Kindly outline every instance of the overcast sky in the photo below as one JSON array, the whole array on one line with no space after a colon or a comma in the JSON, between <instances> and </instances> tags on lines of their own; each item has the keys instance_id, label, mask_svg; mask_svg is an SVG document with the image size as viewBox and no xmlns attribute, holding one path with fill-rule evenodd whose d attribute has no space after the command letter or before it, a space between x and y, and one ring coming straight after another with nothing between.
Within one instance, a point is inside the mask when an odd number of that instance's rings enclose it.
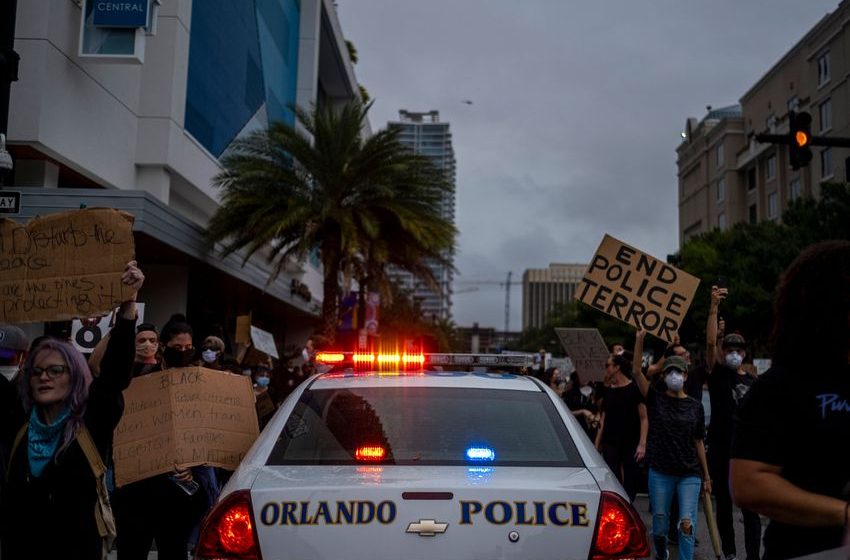
<instances>
[{"instance_id":1,"label":"overcast sky","mask_svg":"<svg viewBox=\"0 0 850 560\"><path fill-rule=\"evenodd\" d=\"M456 324L504 327L504 286L475 283L503 281L510 270L517 285L511 292L511 330L521 329L521 277L526 268L544 268L553 262L588 262L606 232L662 259L678 249L676 150L687 117L704 118L707 104L716 108L733 104L817 22L840 2L831 0L338 0L342 30L358 49L357 78L376 100L369 118L375 131L398 117L398 109L417 111L440 110L441 120L450 123L457 162L456 224L460 231L453 312Z\"/></svg>"}]
</instances>

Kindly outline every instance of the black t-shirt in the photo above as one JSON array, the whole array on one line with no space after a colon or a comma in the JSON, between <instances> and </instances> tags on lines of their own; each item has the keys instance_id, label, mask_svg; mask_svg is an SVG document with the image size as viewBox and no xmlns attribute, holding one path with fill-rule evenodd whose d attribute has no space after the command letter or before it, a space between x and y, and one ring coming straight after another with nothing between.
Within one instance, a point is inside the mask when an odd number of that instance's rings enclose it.
<instances>
[{"instance_id":1,"label":"black t-shirt","mask_svg":"<svg viewBox=\"0 0 850 560\"><path fill-rule=\"evenodd\" d=\"M749 393L738 414L732 450L732 457L761 462L781 467L783 478L808 491L850 501L850 455L846 452L850 439L850 367L834 372L790 372L780 367L774 367L763 375ZM764 535L765 558L792 558L842 546L843 529L794 526L771 521Z\"/></svg>"},{"instance_id":2,"label":"black t-shirt","mask_svg":"<svg viewBox=\"0 0 850 560\"><path fill-rule=\"evenodd\" d=\"M686 476L691 475L702 476L702 470L696 450L695 441L705 439L705 425L703 405L691 397L676 398L651 387L647 395L647 404L649 424L649 431L647 443L647 462L652 469L665 474L677 476Z\"/></svg>"},{"instance_id":3,"label":"black t-shirt","mask_svg":"<svg viewBox=\"0 0 850 560\"><path fill-rule=\"evenodd\" d=\"M623 387L606 387L602 404L602 410L605 414L602 442L607 444L637 446L640 438L640 418L638 406L643 403L643 397L635 383L631 382Z\"/></svg>"},{"instance_id":4,"label":"black t-shirt","mask_svg":"<svg viewBox=\"0 0 850 560\"><path fill-rule=\"evenodd\" d=\"M711 409L711 422L709 428L708 441L713 452L727 454L731 441L735 414L744 397L757 379L746 373L740 374L735 370L723 364L716 364L708 379Z\"/></svg>"}]
</instances>

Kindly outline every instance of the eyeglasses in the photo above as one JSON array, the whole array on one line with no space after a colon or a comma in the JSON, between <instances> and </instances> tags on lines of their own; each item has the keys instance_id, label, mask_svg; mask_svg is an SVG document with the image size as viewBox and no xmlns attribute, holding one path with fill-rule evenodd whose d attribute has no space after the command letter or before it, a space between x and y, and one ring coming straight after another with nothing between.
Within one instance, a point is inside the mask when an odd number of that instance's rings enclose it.
<instances>
[{"instance_id":1,"label":"eyeglasses","mask_svg":"<svg viewBox=\"0 0 850 560\"><path fill-rule=\"evenodd\" d=\"M55 365L50 365L44 368L38 367L31 367L26 370L27 374L33 377L40 377L42 373L47 373L50 379L55 379L64 374L70 371L70 367L66 365L53 364Z\"/></svg>"}]
</instances>

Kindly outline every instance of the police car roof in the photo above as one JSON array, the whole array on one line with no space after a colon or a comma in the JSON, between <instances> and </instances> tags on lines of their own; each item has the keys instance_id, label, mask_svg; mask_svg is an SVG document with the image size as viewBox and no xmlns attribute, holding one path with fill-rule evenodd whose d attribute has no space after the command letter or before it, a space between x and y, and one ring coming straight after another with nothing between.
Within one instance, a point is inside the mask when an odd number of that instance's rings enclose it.
<instances>
[{"instance_id":1,"label":"police car roof","mask_svg":"<svg viewBox=\"0 0 850 560\"><path fill-rule=\"evenodd\" d=\"M482 372L428 371L338 371L319 375L308 388L312 390L375 387L434 387L534 391L541 391L541 386L533 378L509 373Z\"/></svg>"}]
</instances>

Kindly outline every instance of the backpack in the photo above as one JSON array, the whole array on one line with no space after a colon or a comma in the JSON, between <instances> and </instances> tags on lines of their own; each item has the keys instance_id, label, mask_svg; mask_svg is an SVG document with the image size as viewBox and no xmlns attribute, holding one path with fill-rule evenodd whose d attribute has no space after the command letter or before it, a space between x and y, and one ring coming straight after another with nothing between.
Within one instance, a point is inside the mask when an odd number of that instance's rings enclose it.
<instances>
[{"instance_id":1,"label":"backpack","mask_svg":"<svg viewBox=\"0 0 850 560\"><path fill-rule=\"evenodd\" d=\"M106 481L106 468L86 426L81 423L76 434L76 439L85 456L95 478L96 484L97 499L95 506L94 514L99 535L102 539L102 547L101 558L106 559L111 549L117 533ZM16 451L27 432L29 425L28 421L21 428L15 438L10 455L10 463Z\"/></svg>"}]
</instances>

